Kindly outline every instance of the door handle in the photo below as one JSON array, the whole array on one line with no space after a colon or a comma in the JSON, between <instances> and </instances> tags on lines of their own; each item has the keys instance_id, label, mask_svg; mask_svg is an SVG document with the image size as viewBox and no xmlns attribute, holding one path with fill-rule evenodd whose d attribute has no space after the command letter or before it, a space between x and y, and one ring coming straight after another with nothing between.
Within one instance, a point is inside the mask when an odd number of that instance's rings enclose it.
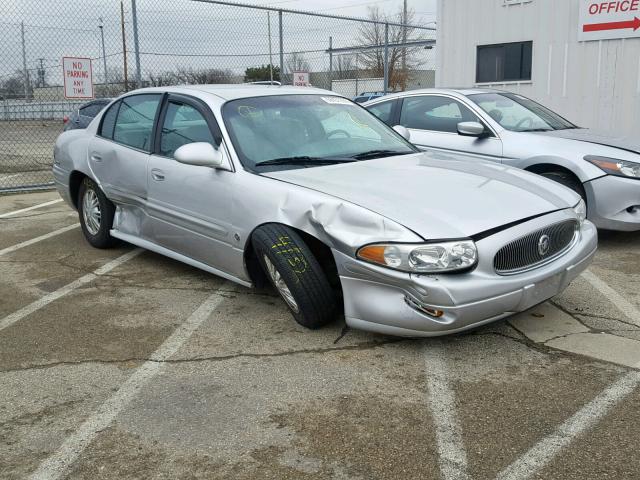
<instances>
[{"instance_id":1,"label":"door handle","mask_svg":"<svg viewBox=\"0 0 640 480\"><path fill-rule=\"evenodd\" d=\"M165 178L164 172L162 170L156 169L152 169L151 171L151 175L154 180L157 181L163 181Z\"/></svg>"},{"instance_id":2,"label":"door handle","mask_svg":"<svg viewBox=\"0 0 640 480\"><path fill-rule=\"evenodd\" d=\"M90 157L91 160L95 162L100 162L102 161L102 157L98 154L96 153L92 153Z\"/></svg>"}]
</instances>

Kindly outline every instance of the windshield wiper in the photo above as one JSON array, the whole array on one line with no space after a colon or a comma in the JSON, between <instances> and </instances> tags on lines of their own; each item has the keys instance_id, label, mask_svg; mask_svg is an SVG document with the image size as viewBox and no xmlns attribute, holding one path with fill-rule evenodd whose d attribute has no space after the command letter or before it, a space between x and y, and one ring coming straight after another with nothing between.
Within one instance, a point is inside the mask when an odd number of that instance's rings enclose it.
<instances>
[{"instance_id":1,"label":"windshield wiper","mask_svg":"<svg viewBox=\"0 0 640 480\"><path fill-rule=\"evenodd\" d=\"M407 151L385 150L379 149L381 150L372 150L357 154L350 157L359 160L371 159L397 155L404 155L413 153L417 152Z\"/></svg>"},{"instance_id":2,"label":"windshield wiper","mask_svg":"<svg viewBox=\"0 0 640 480\"><path fill-rule=\"evenodd\" d=\"M518 131L521 133L524 132L526 133L533 132L544 132L553 131L553 129L547 128L538 128L534 129L530 129Z\"/></svg>"},{"instance_id":3,"label":"windshield wiper","mask_svg":"<svg viewBox=\"0 0 640 480\"><path fill-rule=\"evenodd\" d=\"M287 157L277 158L259 162L255 164L255 167L275 165L325 165L354 162L355 160L351 158L337 158L302 156L293 156L291 157Z\"/></svg>"}]
</instances>

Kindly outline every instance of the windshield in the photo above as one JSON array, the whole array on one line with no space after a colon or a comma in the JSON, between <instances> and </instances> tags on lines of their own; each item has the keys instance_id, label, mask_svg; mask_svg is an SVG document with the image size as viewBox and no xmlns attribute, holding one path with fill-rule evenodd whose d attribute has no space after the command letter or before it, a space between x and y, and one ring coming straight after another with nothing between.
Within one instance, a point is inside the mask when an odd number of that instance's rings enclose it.
<instances>
[{"instance_id":1,"label":"windshield","mask_svg":"<svg viewBox=\"0 0 640 480\"><path fill-rule=\"evenodd\" d=\"M244 167L252 171L279 170L365 160L386 156L413 153L419 151L368 111L341 97L316 95L278 95L238 99L226 103L223 108L224 121L236 151Z\"/></svg>"},{"instance_id":2,"label":"windshield","mask_svg":"<svg viewBox=\"0 0 640 480\"><path fill-rule=\"evenodd\" d=\"M552 111L523 96L509 93L485 93L483 94L472 94L468 97L504 128L511 131L524 132L558 130L578 128Z\"/></svg>"}]
</instances>

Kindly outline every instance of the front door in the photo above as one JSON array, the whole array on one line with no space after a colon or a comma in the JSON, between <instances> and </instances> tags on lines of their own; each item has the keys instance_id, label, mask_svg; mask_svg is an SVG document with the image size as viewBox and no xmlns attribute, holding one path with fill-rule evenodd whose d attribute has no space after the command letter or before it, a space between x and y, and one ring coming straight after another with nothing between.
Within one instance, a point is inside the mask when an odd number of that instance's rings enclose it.
<instances>
[{"instance_id":1,"label":"front door","mask_svg":"<svg viewBox=\"0 0 640 480\"><path fill-rule=\"evenodd\" d=\"M160 129L156 153L151 155L148 165L148 209L153 227L153 241L159 245L233 275L233 266L238 264L234 256L240 253L233 251L231 233L232 185L235 173L228 170L179 163L172 156L181 145L196 142L207 142L225 151L216 121L207 106L189 97L170 95L160 116ZM226 164L230 165L227 157Z\"/></svg>"},{"instance_id":2,"label":"front door","mask_svg":"<svg viewBox=\"0 0 640 480\"><path fill-rule=\"evenodd\" d=\"M501 162L503 153L501 140L493 135L481 138L463 136L458 134L457 125L461 122L476 122L483 123L470 109L454 98L442 95L419 95L404 98L401 107L399 123L409 129L411 136L411 142L422 149L439 150L477 155L482 158Z\"/></svg>"}]
</instances>

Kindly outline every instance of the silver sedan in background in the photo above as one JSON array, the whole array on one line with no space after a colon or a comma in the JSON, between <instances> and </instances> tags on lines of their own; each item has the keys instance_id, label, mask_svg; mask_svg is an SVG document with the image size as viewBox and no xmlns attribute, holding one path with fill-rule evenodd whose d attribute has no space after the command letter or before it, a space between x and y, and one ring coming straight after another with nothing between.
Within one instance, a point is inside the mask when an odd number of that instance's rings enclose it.
<instances>
[{"instance_id":1,"label":"silver sedan in background","mask_svg":"<svg viewBox=\"0 0 640 480\"><path fill-rule=\"evenodd\" d=\"M421 148L470 154L469 160L486 159L528 170L556 181L576 191L587 203L588 217L598 228L627 231L640 230L640 138L630 139L578 127L547 108L519 94L487 89L424 89L386 96L368 103L364 106L390 126L400 125L408 129L412 142Z\"/></svg>"},{"instance_id":2,"label":"silver sedan in background","mask_svg":"<svg viewBox=\"0 0 640 480\"><path fill-rule=\"evenodd\" d=\"M343 311L348 326L390 334L417 336L439 335L468 329L529 308L561 292L590 262L598 245L596 231L579 196L564 187L521 170L481 161L474 165L451 155L423 153L360 106L331 92L309 88L219 85L143 89L128 93L109 105L86 129L64 132L56 141L53 170L59 193L78 211L83 233L92 246L106 249L119 239L170 257L249 287L271 281L298 323L318 329Z\"/></svg>"}]
</instances>

